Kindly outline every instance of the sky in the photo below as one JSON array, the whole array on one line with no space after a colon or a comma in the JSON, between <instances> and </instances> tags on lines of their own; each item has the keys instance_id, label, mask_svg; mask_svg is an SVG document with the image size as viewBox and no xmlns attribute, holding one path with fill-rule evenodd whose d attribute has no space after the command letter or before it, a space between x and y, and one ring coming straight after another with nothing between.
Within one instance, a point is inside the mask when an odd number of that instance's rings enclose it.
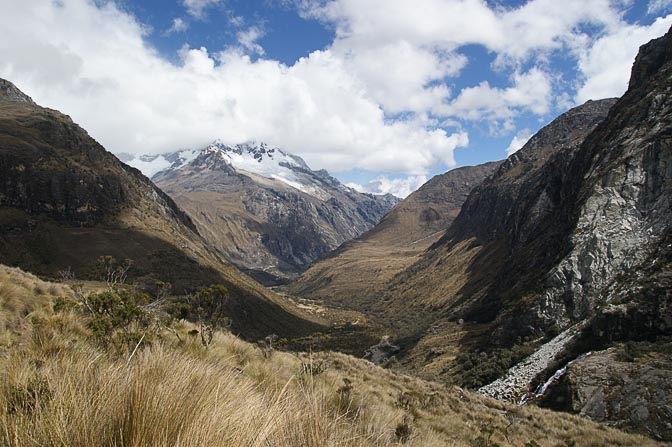
<instances>
[{"instance_id":1,"label":"sky","mask_svg":"<svg viewBox=\"0 0 672 447\"><path fill-rule=\"evenodd\" d=\"M229 144L261 140L303 157L313 169L325 169L347 184L366 192L389 193L404 197L434 175L456 167L503 159L521 147L533 134L565 110L591 99L620 96L626 89L632 63L640 45L664 34L672 24L672 0L115 0L0 0L0 77L8 79L42 105L67 113L112 153L156 154L203 147L217 138Z\"/></svg>"}]
</instances>

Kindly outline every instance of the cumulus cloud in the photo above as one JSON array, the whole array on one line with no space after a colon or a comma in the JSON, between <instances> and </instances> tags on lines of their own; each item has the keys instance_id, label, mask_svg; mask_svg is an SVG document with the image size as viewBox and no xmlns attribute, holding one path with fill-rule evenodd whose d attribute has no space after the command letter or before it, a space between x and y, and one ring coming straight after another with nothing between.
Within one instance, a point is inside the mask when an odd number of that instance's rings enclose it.
<instances>
[{"instance_id":1,"label":"cumulus cloud","mask_svg":"<svg viewBox=\"0 0 672 447\"><path fill-rule=\"evenodd\" d=\"M349 64L349 69L360 77L370 92L387 111L395 113L402 109L414 111L423 110L435 113L450 113L451 109L440 107L451 95L444 78L458 74L467 62L459 48L471 44L482 45L497 55L495 65L500 68L510 66L519 72L522 64L535 56L543 58L546 54L583 40L582 26L592 26L605 29L608 33L621 25L621 13L610 0L568 0L561 2L554 0L532 0L517 8L492 8L483 0L419 0L412 2L405 0L333 0L319 2L301 1L303 15L329 23L336 29L336 39L331 49ZM534 113L544 113L547 109L545 96L531 108ZM478 92L487 92L490 86L482 86Z\"/></svg>"},{"instance_id":2,"label":"cumulus cloud","mask_svg":"<svg viewBox=\"0 0 672 447\"><path fill-rule=\"evenodd\" d=\"M468 135L462 131L450 134L424 120L406 116L391 120L371 97L360 80L346 69L345 63L330 50L317 51L290 66L268 59L253 60L235 49L213 52L204 47L193 48L185 45L179 52L180 64L174 64L162 58L145 42L143 25L111 3L100 5L84 0L69 0L60 5L39 0L26 0L0 17L4 38L0 40L0 75L12 80L40 103L68 113L109 149L115 152L160 153L186 147L199 147L218 137L231 144L256 139L285 147L302 156L311 166L336 171L356 168L421 175L440 163L454 166L453 149L468 144Z\"/></svg>"},{"instance_id":3,"label":"cumulus cloud","mask_svg":"<svg viewBox=\"0 0 672 447\"><path fill-rule=\"evenodd\" d=\"M627 88L631 67L640 45L664 34L672 24L672 15L656 19L650 26L630 25L624 25L613 33L603 36L586 48L581 48L577 50L579 61L578 66L583 78L583 82L576 95L576 103L582 103L590 99L598 99L621 96Z\"/></svg>"},{"instance_id":4,"label":"cumulus cloud","mask_svg":"<svg viewBox=\"0 0 672 447\"><path fill-rule=\"evenodd\" d=\"M532 136L534 134L530 130L526 128L518 132L513 138L506 150L507 157L511 155L516 152L523 147Z\"/></svg>"},{"instance_id":5,"label":"cumulus cloud","mask_svg":"<svg viewBox=\"0 0 672 447\"><path fill-rule=\"evenodd\" d=\"M613 1L605 0L568 0L561 2L554 0L532 0L517 8L491 8L484 0L419 0L412 2L405 0L333 0L324 2L302 2L304 14L334 24L338 40L366 41L369 45L403 39L417 46L432 46L450 50L466 44L481 44L498 53L517 59L527 57L532 51L557 48L569 37L581 32L577 29L579 24L592 24L602 26L614 26L620 23L620 14Z\"/></svg>"},{"instance_id":6,"label":"cumulus cloud","mask_svg":"<svg viewBox=\"0 0 672 447\"><path fill-rule=\"evenodd\" d=\"M221 0L182 0L182 3L188 13L195 18L201 20L205 19L206 15L206 10L211 7L219 4Z\"/></svg>"},{"instance_id":7,"label":"cumulus cloud","mask_svg":"<svg viewBox=\"0 0 672 447\"><path fill-rule=\"evenodd\" d=\"M466 56L452 52L439 52L430 48L418 47L405 40L393 40L370 46L364 42L355 47L352 41L337 41L329 50L342 60L347 70L357 76L374 100L381 105L387 113L400 113L410 111L418 113L437 110L450 95L451 91L445 83L431 85L433 81L440 80L448 76L455 76L467 63Z\"/></svg>"},{"instance_id":8,"label":"cumulus cloud","mask_svg":"<svg viewBox=\"0 0 672 447\"><path fill-rule=\"evenodd\" d=\"M480 120L487 120L492 124L503 122L505 127L510 127L512 119L523 110L528 110L540 116L549 112L552 99L552 88L550 76L545 72L537 68L533 68L526 73L516 73L512 76L513 86L506 88L492 88L486 80L476 86L463 89L454 100L442 108L443 113L447 115L459 116L463 119L471 121Z\"/></svg>"},{"instance_id":9,"label":"cumulus cloud","mask_svg":"<svg viewBox=\"0 0 672 447\"><path fill-rule=\"evenodd\" d=\"M419 176L409 176L402 178L390 178L387 176L379 176L362 185L354 183L347 183L348 186L360 192L375 194L391 194L401 198L404 198L428 181L427 176L421 175Z\"/></svg>"},{"instance_id":10,"label":"cumulus cloud","mask_svg":"<svg viewBox=\"0 0 672 447\"><path fill-rule=\"evenodd\" d=\"M181 18L178 17L173 19L171 26L166 32L165 34L170 34L183 32L187 30L189 25L186 21Z\"/></svg>"}]
</instances>

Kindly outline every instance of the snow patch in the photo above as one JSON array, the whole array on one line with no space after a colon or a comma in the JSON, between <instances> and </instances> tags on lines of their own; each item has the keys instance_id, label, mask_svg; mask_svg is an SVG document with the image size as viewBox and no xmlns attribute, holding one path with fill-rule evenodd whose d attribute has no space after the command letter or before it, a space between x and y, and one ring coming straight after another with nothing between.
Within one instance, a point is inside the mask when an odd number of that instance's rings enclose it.
<instances>
[{"instance_id":1,"label":"snow patch","mask_svg":"<svg viewBox=\"0 0 672 447\"><path fill-rule=\"evenodd\" d=\"M126 161L127 164L140 170L146 177L151 178L159 172L169 169L178 169L194 160L201 152L200 150L183 150L171 154L149 155L144 155L136 156Z\"/></svg>"}]
</instances>

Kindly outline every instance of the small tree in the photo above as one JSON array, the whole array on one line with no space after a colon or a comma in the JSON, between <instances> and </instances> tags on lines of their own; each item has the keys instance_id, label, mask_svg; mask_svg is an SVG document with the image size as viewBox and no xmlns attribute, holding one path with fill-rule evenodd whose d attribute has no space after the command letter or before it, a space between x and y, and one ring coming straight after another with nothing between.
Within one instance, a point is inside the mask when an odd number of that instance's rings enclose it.
<instances>
[{"instance_id":1,"label":"small tree","mask_svg":"<svg viewBox=\"0 0 672 447\"><path fill-rule=\"evenodd\" d=\"M230 327L231 323L230 319L226 315L224 310L228 295L228 290L222 285L212 285L207 288L199 290L195 294L188 296L188 301L197 318L200 329L201 340L203 345L207 347L211 344L215 330L218 329Z\"/></svg>"},{"instance_id":2,"label":"small tree","mask_svg":"<svg viewBox=\"0 0 672 447\"><path fill-rule=\"evenodd\" d=\"M114 287L115 285L124 284L128 276L128 272L132 264L132 260L127 258L122 261L119 261L112 256L99 256L97 264L97 270L101 279L107 283L110 288Z\"/></svg>"}]
</instances>

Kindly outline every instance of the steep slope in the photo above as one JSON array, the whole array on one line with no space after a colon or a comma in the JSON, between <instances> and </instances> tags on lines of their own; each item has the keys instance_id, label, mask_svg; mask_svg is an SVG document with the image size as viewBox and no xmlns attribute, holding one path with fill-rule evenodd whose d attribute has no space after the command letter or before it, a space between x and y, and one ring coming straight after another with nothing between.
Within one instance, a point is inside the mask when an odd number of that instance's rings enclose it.
<instances>
[{"instance_id":1,"label":"steep slope","mask_svg":"<svg viewBox=\"0 0 672 447\"><path fill-rule=\"evenodd\" d=\"M356 237L377 223L381 218L398 200L391 195L379 196L359 193L343 185L325 171L312 171L302 159L262 143L227 146L217 141L202 150L165 158L174 160L171 167L156 174L152 179L192 216L195 224L208 243L240 268L259 280L273 284L282 278L291 277L304 269L313 261L346 241Z\"/></svg>"},{"instance_id":2,"label":"steep slope","mask_svg":"<svg viewBox=\"0 0 672 447\"><path fill-rule=\"evenodd\" d=\"M385 298L401 317L397 323L401 333L422 327L408 314L430 310L441 319L420 321L427 324L426 330L415 333L413 342L405 352L407 365L429 374L451 376L475 387L506 373L503 378L481 389L481 393L516 401L569 359L590 350L603 349L618 341L653 339L672 333L672 308L669 294L672 254L670 191L672 176L672 33L642 47L633 68L629 89L621 99L590 102L563 115L533 137L521 151L510 157L494 176L473 191L449 231L432 248L425 257L397 279ZM521 359L531 349L538 349L532 356L507 372L501 368ZM402 302L406 306L403 314L398 313Z\"/></svg>"},{"instance_id":3,"label":"steep slope","mask_svg":"<svg viewBox=\"0 0 672 447\"><path fill-rule=\"evenodd\" d=\"M98 257L105 256L134 260L128 278L141 284L153 284L156 280L170 281L179 294L213 283L224 283L232 293L227 305L236 329L250 336L266 335L270 332L301 332L315 328L312 323L305 322L278 298L225 262L206 246L191 220L162 192L137 170L122 163L102 147L68 117L56 111L40 107L9 82L0 80L0 263L20 267L42 275L55 275L61 269L72 268L79 277L93 276Z\"/></svg>"},{"instance_id":4,"label":"steep slope","mask_svg":"<svg viewBox=\"0 0 672 447\"><path fill-rule=\"evenodd\" d=\"M516 229L533 228L535 217L543 208L537 196L547 197L545 192L561 181L558 177L564 172L563 163L567 163L585 138L605 116L615 100L586 103L562 115L535 135L522 149L496 168L495 173L471 191L457 218L442 237L414 264L396 276L388 278L384 287L375 291L366 303L365 310L389 327L401 341L406 361L415 369L420 368L430 376L454 374L450 368L463 340L471 338L488 329L480 325L457 325L458 320L477 321L478 314L497 313L499 304L493 300L485 301L484 295L491 289L495 292L495 299L499 299L500 283L507 280L515 280L519 275L509 277L502 273L512 261L510 254L514 248L505 230L510 227ZM535 258L524 258L529 264L524 273L533 274ZM531 237L531 229L514 233L522 237ZM545 237L544 228L539 224L536 230L539 238ZM477 307L479 302L492 303L492 306ZM555 225L555 219L550 219L546 226ZM492 320L492 315L485 315L484 322ZM548 255L548 251L542 250L540 256ZM420 339L420 344L408 351ZM350 298L356 305L360 301Z\"/></svg>"},{"instance_id":5,"label":"steep slope","mask_svg":"<svg viewBox=\"0 0 672 447\"><path fill-rule=\"evenodd\" d=\"M381 290L394 276L414 263L422 252L439 239L456 216L471 190L484 179L494 172L501 162L490 162L482 165L458 168L436 176L393 208L376 226L358 238L343 245L326 257L313 265L288 287L295 294L321 300L328 303L361 309L369 308L376 299Z\"/></svg>"}]
</instances>

